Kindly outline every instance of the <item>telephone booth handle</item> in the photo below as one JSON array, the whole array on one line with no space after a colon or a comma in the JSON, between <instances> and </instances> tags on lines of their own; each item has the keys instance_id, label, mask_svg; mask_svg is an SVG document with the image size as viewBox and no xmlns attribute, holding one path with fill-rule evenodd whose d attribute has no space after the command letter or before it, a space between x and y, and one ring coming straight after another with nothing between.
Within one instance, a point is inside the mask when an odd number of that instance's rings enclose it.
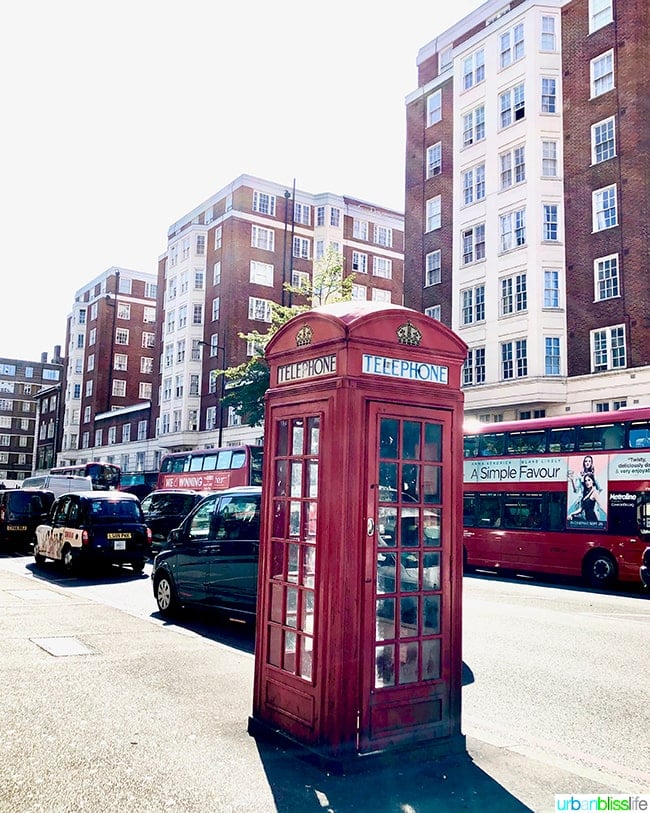
<instances>
[{"instance_id":1,"label":"telephone booth handle","mask_svg":"<svg viewBox=\"0 0 650 813\"><path fill-rule=\"evenodd\" d=\"M375 531L375 524L374 519L371 517L367 519L367 535L369 536L373 536Z\"/></svg>"}]
</instances>

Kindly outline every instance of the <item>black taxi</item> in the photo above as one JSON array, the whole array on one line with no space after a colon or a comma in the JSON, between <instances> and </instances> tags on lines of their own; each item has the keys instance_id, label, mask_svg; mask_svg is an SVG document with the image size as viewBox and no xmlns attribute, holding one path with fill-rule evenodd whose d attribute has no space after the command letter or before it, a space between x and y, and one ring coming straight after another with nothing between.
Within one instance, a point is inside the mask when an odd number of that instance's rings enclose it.
<instances>
[{"instance_id":1,"label":"black taxi","mask_svg":"<svg viewBox=\"0 0 650 813\"><path fill-rule=\"evenodd\" d=\"M135 572L141 573L151 552L151 532L145 523L139 500L135 495L117 491L91 491L66 494L56 500L46 521L37 527L34 554L36 563L40 565L47 559L59 560L67 571L72 571L79 567L117 564L130 565Z\"/></svg>"}]
</instances>

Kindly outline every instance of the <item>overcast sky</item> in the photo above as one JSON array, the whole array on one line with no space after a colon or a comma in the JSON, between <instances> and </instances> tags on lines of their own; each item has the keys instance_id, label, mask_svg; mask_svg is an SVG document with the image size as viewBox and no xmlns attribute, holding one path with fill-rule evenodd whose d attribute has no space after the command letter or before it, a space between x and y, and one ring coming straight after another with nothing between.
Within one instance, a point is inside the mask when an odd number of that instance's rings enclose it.
<instances>
[{"instance_id":1,"label":"overcast sky","mask_svg":"<svg viewBox=\"0 0 650 813\"><path fill-rule=\"evenodd\" d=\"M404 0L394 5L368 0L333 0L321 5L290 0L219 3L214 0L114 0L104 3L94 0L36 0L6 4L0 16L0 68L2 72L2 138L0 142L0 210L2 233L0 308L0 357L34 360L65 341L65 324L76 290L113 265L156 273L158 256L165 251L167 227L244 172L307 191L346 194L402 211L404 179L405 96L417 87L416 57L420 48L481 4L477 1Z\"/></svg>"}]
</instances>

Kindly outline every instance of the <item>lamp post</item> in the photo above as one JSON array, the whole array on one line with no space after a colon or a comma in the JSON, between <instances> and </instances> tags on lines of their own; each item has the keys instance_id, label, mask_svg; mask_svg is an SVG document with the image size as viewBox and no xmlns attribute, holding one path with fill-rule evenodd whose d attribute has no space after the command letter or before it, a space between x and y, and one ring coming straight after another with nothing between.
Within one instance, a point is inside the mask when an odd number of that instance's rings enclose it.
<instances>
[{"instance_id":1,"label":"lamp post","mask_svg":"<svg viewBox=\"0 0 650 813\"><path fill-rule=\"evenodd\" d=\"M213 344L199 339L196 344L210 348L210 356L213 350L222 352L222 365L219 377L219 383L215 391L217 395L218 425L218 447L222 447L223 425L223 420L222 401L224 394L224 378L225 356L225 346Z\"/></svg>"}]
</instances>

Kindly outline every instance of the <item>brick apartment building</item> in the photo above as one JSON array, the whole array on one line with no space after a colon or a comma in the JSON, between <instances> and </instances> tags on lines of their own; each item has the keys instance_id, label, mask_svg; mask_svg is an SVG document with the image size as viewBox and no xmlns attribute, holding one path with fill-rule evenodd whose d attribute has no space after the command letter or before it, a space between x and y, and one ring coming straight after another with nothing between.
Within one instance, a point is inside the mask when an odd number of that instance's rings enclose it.
<instances>
[{"instance_id":1,"label":"brick apartment building","mask_svg":"<svg viewBox=\"0 0 650 813\"><path fill-rule=\"evenodd\" d=\"M22 480L32 472L34 465L34 455L37 420L37 399L39 392L59 387L63 376L63 363L57 346L52 359L48 361L46 353L42 354L40 361L28 361L16 359L0 358L0 481L4 487L18 486ZM57 423L56 418L45 422L45 434L44 441L53 444ZM54 409L52 415L57 415L58 399L55 394L53 402L48 401L48 412L51 403Z\"/></svg>"},{"instance_id":2,"label":"brick apartment building","mask_svg":"<svg viewBox=\"0 0 650 813\"><path fill-rule=\"evenodd\" d=\"M648 249L648 149L645 65L648 43L648 4L605 0L514 0L509 3L487 2L422 48L418 56L418 88L407 97L405 304L443 320L468 342L469 352L464 374L467 413L485 421L614 408L646 402L649 388L647 263Z\"/></svg>"},{"instance_id":3,"label":"brick apartment building","mask_svg":"<svg viewBox=\"0 0 650 813\"><path fill-rule=\"evenodd\" d=\"M171 450L260 441L262 429L242 426L232 411L220 410L219 401L223 380L218 371L245 362L256 350L239 334L265 333L271 323L271 302L289 304L289 295L282 286L285 281L296 285L313 275L314 267L331 247L344 258L344 275L355 273L354 298L403 303L403 214L352 198L328 193L316 194L294 189L264 179L241 175L170 227L167 252L160 258L158 282L158 348L156 375L161 390L153 405L158 443Z\"/></svg>"},{"instance_id":4,"label":"brick apartment building","mask_svg":"<svg viewBox=\"0 0 650 813\"><path fill-rule=\"evenodd\" d=\"M156 275L113 266L76 292L72 310L67 322L62 440L58 463L64 465L98 460L119 463L126 472L155 466L149 443L151 404L154 387L154 359L156 352Z\"/></svg>"}]
</instances>

